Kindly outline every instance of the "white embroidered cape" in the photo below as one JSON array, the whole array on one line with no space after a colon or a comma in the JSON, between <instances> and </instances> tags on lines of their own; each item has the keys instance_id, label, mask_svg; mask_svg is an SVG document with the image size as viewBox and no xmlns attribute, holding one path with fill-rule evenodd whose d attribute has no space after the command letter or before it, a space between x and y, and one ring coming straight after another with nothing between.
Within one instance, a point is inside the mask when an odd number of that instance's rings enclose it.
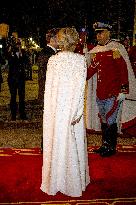
<instances>
[{"instance_id":1,"label":"white embroidered cape","mask_svg":"<svg viewBox=\"0 0 136 205\"><path fill-rule=\"evenodd\" d=\"M87 148L85 132L84 120L83 116L84 104L84 93L86 81L86 73L87 69L84 56L70 52L60 52L50 58L48 62L45 88L44 101L43 128L43 156L42 179L41 190L46 193L50 195L55 195L59 191L64 194L75 197L77 196L81 196L86 187L90 182L88 165ZM72 121L81 117L81 120L74 126L71 125Z\"/></svg>"}]
</instances>

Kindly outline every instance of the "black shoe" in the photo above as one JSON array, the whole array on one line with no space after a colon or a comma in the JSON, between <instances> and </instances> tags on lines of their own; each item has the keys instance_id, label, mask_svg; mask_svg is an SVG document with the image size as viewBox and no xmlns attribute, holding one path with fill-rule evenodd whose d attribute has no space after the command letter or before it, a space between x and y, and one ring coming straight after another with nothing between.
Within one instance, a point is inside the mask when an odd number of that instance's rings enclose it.
<instances>
[{"instance_id":1,"label":"black shoe","mask_svg":"<svg viewBox=\"0 0 136 205\"><path fill-rule=\"evenodd\" d=\"M23 120L28 120L28 118L25 114L25 116L20 116L20 119Z\"/></svg>"},{"instance_id":2,"label":"black shoe","mask_svg":"<svg viewBox=\"0 0 136 205\"><path fill-rule=\"evenodd\" d=\"M11 121L16 121L16 117L11 117Z\"/></svg>"},{"instance_id":3,"label":"black shoe","mask_svg":"<svg viewBox=\"0 0 136 205\"><path fill-rule=\"evenodd\" d=\"M100 148L96 149L93 150L94 153L98 153L98 154L104 151L106 148L105 146L101 146Z\"/></svg>"},{"instance_id":4,"label":"black shoe","mask_svg":"<svg viewBox=\"0 0 136 205\"><path fill-rule=\"evenodd\" d=\"M114 149L105 149L104 151L100 152L100 156L103 157L109 157L115 154L116 154L116 150Z\"/></svg>"}]
</instances>

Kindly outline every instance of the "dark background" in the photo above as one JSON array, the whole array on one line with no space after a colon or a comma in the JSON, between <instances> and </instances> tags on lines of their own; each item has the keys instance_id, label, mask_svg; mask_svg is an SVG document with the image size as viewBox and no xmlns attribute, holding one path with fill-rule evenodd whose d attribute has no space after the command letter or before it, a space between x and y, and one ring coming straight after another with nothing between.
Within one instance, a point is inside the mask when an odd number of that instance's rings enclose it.
<instances>
[{"instance_id":1,"label":"dark background","mask_svg":"<svg viewBox=\"0 0 136 205\"><path fill-rule=\"evenodd\" d=\"M90 37L92 37L93 33L92 24L97 21L101 21L107 23L113 24L113 32L115 35L115 37L119 37L119 35L129 34L130 38L133 34L134 20L134 10L135 0L23 0L19 0L16 2L12 1L10 2L5 0L0 6L0 23L5 23L9 24L10 28L10 32L15 31L16 30L19 34L20 37L26 37L33 36L38 41L42 41L44 35L47 29L54 27L75 26L79 30L81 28L86 26L88 28Z\"/></svg>"}]
</instances>

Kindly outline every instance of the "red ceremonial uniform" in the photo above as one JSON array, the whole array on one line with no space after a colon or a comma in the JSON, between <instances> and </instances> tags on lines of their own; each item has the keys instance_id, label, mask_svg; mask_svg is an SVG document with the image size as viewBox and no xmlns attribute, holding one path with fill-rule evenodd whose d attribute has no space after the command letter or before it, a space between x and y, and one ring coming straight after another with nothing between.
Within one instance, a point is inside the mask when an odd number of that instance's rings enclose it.
<instances>
[{"instance_id":1,"label":"red ceremonial uniform","mask_svg":"<svg viewBox=\"0 0 136 205\"><path fill-rule=\"evenodd\" d=\"M93 55L93 58L90 67L88 68L87 75L87 80L90 79L97 71L97 97L102 100L105 99L109 98L113 96L118 96L122 89L125 89L126 93L128 93L128 84L129 86L128 79L128 72L126 63L122 56L120 54L118 50L112 50L108 51L95 53L91 54Z\"/></svg>"}]
</instances>

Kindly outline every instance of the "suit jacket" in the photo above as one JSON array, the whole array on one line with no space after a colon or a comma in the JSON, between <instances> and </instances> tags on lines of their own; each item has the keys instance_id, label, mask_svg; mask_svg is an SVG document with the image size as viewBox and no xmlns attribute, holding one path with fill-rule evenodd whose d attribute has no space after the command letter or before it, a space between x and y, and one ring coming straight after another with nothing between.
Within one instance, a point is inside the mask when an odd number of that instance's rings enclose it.
<instances>
[{"instance_id":1,"label":"suit jacket","mask_svg":"<svg viewBox=\"0 0 136 205\"><path fill-rule=\"evenodd\" d=\"M39 54L37 58L38 72L38 83L39 85L38 98L41 103L43 103L44 93L45 84L46 76L47 64L50 57L55 54L55 52L51 47L47 46L46 47L42 49L42 50Z\"/></svg>"},{"instance_id":2,"label":"suit jacket","mask_svg":"<svg viewBox=\"0 0 136 205\"><path fill-rule=\"evenodd\" d=\"M16 53L9 53L8 58L9 71L8 74L8 81L13 81L20 82L20 80L26 81L25 80L25 74L24 59L24 55L22 54L23 55L18 57Z\"/></svg>"},{"instance_id":3,"label":"suit jacket","mask_svg":"<svg viewBox=\"0 0 136 205\"><path fill-rule=\"evenodd\" d=\"M51 56L55 54L55 52L51 47L47 46L39 53L37 60L37 64L39 68L38 69L38 73L39 77L44 79L45 81L46 77L46 73L48 60Z\"/></svg>"}]
</instances>

